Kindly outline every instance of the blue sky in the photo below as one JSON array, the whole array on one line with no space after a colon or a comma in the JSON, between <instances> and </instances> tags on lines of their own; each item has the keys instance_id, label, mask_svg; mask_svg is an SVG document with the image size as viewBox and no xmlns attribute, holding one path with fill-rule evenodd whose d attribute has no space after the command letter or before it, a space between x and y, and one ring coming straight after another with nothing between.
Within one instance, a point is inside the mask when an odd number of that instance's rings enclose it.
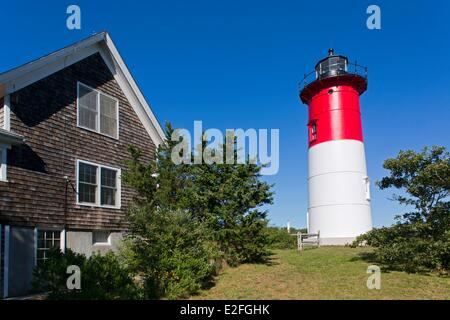
<instances>
[{"instance_id":1,"label":"blue sky","mask_svg":"<svg viewBox=\"0 0 450 320\"><path fill-rule=\"evenodd\" d=\"M305 72L312 70L316 62L326 54L328 47L333 46L336 52L369 67L369 90L361 98L368 170L373 182L387 173L382 168L383 160L397 154L400 149L420 149L426 145L449 145L450 131L450 21L450 3L446 1L313 1L130 1L116 1L9 1L2 5L2 24L8 28L2 35L3 44L0 53L0 68L2 72L103 30L109 31L119 50L161 123L169 120L177 127L192 129L194 120L202 120L204 128L280 128L280 172L266 180L275 184L275 204L268 209L272 224L284 225L289 218L294 226L305 226L307 203L306 177L307 173L306 108L298 99L297 83ZM394 216L403 210L387 199L393 191L382 191L372 188L372 206L374 226L392 225ZM80 5L82 14L82 30L72 32L66 28L66 7L71 4ZM366 29L366 9L372 3L381 7L382 30Z\"/></svg>"}]
</instances>

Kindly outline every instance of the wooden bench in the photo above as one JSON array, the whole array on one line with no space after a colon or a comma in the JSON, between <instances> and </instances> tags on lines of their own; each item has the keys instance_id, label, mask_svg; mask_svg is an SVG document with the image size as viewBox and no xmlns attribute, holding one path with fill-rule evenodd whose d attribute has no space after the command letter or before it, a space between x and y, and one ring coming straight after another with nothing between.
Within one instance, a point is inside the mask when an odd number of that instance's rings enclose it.
<instances>
[{"instance_id":1,"label":"wooden bench","mask_svg":"<svg viewBox=\"0 0 450 320\"><path fill-rule=\"evenodd\" d=\"M297 247L298 251L303 251L306 246L315 246L320 247L320 230L318 233L314 234L307 234L299 232L298 234L292 236L297 236Z\"/></svg>"}]
</instances>

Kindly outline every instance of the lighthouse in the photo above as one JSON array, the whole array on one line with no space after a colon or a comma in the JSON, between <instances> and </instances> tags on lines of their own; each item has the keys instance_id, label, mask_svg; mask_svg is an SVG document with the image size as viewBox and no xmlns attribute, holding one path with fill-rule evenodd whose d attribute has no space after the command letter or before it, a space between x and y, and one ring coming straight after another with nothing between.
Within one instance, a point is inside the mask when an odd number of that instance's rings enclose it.
<instances>
[{"instance_id":1,"label":"lighthouse","mask_svg":"<svg viewBox=\"0 0 450 320\"><path fill-rule=\"evenodd\" d=\"M367 90L367 69L355 63L350 65L346 56L335 55L333 49L330 49L327 57L317 63L313 72L305 76L300 89L300 100L308 106L308 228L309 233L320 233L321 245L344 245L350 243L358 236L372 229L370 198L370 181L367 174L359 97Z\"/></svg>"}]
</instances>

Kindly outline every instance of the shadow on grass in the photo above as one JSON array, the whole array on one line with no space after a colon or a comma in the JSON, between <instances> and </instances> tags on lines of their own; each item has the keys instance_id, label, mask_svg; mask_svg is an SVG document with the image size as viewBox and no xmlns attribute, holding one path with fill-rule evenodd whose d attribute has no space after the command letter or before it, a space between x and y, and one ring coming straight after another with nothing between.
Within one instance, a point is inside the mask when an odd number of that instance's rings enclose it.
<instances>
[{"instance_id":1,"label":"shadow on grass","mask_svg":"<svg viewBox=\"0 0 450 320\"><path fill-rule=\"evenodd\" d=\"M376 257L376 254L373 252L361 252L356 256L351 258L350 261L360 261L362 260L366 262L373 263L380 263Z\"/></svg>"},{"instance_id":2,"label":"shadow on grass","mask_svg":"<svg viewBox=\"0 0 450 320\"><path fill-rule=\"evenodd\" d=\"M377 257L375 252L361 252L356 256L350 259L350 261L354 262L358 261L362 261L379 266L383 271L385 273L389 273L394 271L399 272L405 272L409 274L419 274L425 276L439 275L441 277L450 278L449 274L443 274L435 272L429 269L423 268L409 268L405 266L392 264L392 265L381 262Z\"/></svg>"},{"instance_id":3,"label":"shadow on grass","mask_svg":"<svg viewBox=\"0 0 450 320\"><path fill-rule=\"evenodd\" d=\"M209 290L213 288L216 284L216 282L219 276L219 273L211 278L205 281L202 285L202 290ZM200 294L200 292L199 292L192 294L193 297L201 295Z\"/></svg>"},{"instance_id":4,"label":"shadow on grass","mask_svg":"<svg viewBox=\"0 0 450 320\"><path fill-rule=\"evenodd\" d=\"M255 264L262 264L268 266L275 266L280 264L274 256L275 253L274 252L270 252L269 254L259 261L252 262Z\"/></svg>"},{"instance_id":5,"label":"shadow on grass","mask_svg":"<svg viewBox=\"0 0 450 320\"><path fill-rule=\"evenodd\" d=\"M383 271L385 273L389 273L392 271L404 271L402 270L397 270L391 266L389 266L383 263L378 259L377 258L375 252L361 252L356 256L351 258L350 261L355 262L359 261L363 261L367 263L376 265L380 267Z\"/></svg>"},{"instance_id":6,"label":"shadow on grass","mask_svg":"<svg viewBox=\"0 0 450 320\"><path fill-rule=\"evenodd\" d=\"M235 266L230 266L224 261L222 266L215 275L208 279L203 282L202 285L201 290L209 290L216 286L218 280L220 276L221 271L222 271L226 268L237 268L241 265L245 264L250 265L264 265L270 267L275 266L280 264L274 256L276 252L269 251L266 255L255 260L242 263ZM191 295L193 297L200 296L200 291Z\"/></svg>"},{"instance_id":7,"label":"shadow on grass","mask_svg":"<svg viewBox=\"0 0 450 320\"><path fill-rule=\"evenodd\" d=\"M266 253L266 254L256 259L249 261L244 262L243 264L252 264L259 265L272 266L279 265L279 263L275 260L278 260L274 257L276 253L270 250Z\"/></svg>"}]
</instances>

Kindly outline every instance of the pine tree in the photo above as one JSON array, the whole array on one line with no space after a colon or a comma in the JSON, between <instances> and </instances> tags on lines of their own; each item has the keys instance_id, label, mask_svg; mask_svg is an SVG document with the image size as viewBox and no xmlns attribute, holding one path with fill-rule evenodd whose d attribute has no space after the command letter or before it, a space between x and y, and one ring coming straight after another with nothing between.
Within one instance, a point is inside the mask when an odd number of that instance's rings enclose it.
<instances>
[{"instance_id":1,"label":"pine tree","mask_svg":"<svg viewBox=\"0 0 450 320\"><path fill-rule=\"evenodd\" d=\"M266 231L267 213L259 207L272 203L271 185L261 181L260 166L248 163L242 164L223 164L219 163L207 164L175 164L172 158L172 153L179 142L171 140L174 130L170 124L166 124L166 140L158 149L156 161L146 165L140 162L140 151L133 147L129 147L133 159L127 163L128 168L123 175L123 181L137 190L135 199L127 217L130 227L128 239L127 254L131 265L145 280L145 288L156 296L163 295L173 297L194 292L215 272L218 258L225 259L229 264L234 265L244 262L254 262L263 260L268 255ZM236 141L233 136L232 145L232 153L237 159ZM226 142L215 152L225 153ZM203 143L199 149L204 150L207 144Z\"/></svg>"}]
</instances>

